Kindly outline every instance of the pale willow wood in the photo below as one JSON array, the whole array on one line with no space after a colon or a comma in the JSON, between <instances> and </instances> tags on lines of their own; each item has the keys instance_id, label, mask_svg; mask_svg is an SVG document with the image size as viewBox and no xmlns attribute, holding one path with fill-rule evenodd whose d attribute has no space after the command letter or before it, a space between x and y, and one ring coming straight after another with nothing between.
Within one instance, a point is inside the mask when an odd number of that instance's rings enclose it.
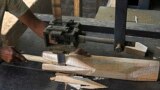
<instances>
[{"instance_id":1,"label":"pale willow wood","mask_svg":"<svg viewBox=\"0 0 160 90\"><path fill-rule=\"evenodd\" d=\"M30 55L26 54L23 54L23 55L27 60L36 62L45 63L51 64L55 64L57 63L52 60L46 59L45 59L39 56Z\"/></svg>"},{"instance_id":2,"label":"pale willow wood","mask_svg":"<svg viewBox=\"0 0 160 90\"><path fill-rule=\"evenodd\" d=\"M79 85L79 90L81 88L90 89L107 88L107 87L99 83L98 83L86 78L75 76L70 76L65 74L57 73L56 72L56 76L49 79L60 82L63 82L67 84L71 84L74 85L72 84Z\"/></svg>"},{"instance_id":3,"label":"pale willow wood","mask_svg":"<svg viewBox=\"0 0 160 90\"><path fill-rule=\"evenodd\" d=\"M70 57L69 60L76 58L77 59L94 68L95 70L94 72L87 74L89 73L76 72L74 73L78 74L90 76L94 76L110 78L126 80L139 81L157 81L159 72L159 61L145 60L138 59L120 58L112 57L100 56L96 56L92 55L91 57L85 57L77 55L71 55L67 57ZM53 64L44 64L45 66L44 70L54 71L55 68L51 65ZM48 69L47 66L47 65L48 65ZM72 61L74 61L73 59ZM74 58L71 58L72 57Z\"/></svg>"},{"instance_id":4,"label":"pale willow wood","mask_svg":"<svg viewBox=\"0 0 160 90\"><path fill-rule=\"evenodd\" d=\"M147 60L139 59L121 58L116 57L98 56L93 55L90 57L86 57L74 54L70 55L66 55L66 61L68 62L67 66L61 66L57 65L55 61L57 61L58 60L48 59L43 59L42 57L36 56L26 56L25 54L25 57L31 61L41 62L45 64L41 65L43 70L52 71L56 71L65 72L73 74L79 74L89 76L95 76L109 78L126 80L139 81L157 81L159 72L159 61ZM53 56L56 56L56 54L53 54ZM78 62L76 61L79 60ZM79 61L79 65L78 63ZM78 71L79 70L81 71Z\"/></svg>"}]
</instances>

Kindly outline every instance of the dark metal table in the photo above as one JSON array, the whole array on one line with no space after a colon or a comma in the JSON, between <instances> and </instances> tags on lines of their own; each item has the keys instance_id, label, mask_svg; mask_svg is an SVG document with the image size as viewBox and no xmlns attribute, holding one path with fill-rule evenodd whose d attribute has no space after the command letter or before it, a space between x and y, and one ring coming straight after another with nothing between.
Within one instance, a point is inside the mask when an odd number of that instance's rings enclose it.
<instances>
[{"instance_id":1,"label":"dark metal table","mask_svg":"<svg viewBox=\"0 0 160 90\"><path fill-rule=\"evenodd\" d=\"M53 73L49 72L44 72L35 70L25 69L14 67L4 65L0 65L0 90L62 90L58 84L57 82L52 82L48 79L53 75ZM127 81L108 79L103 79L105 80L96 81L108 86L110 88L106 89L101 89L104 90L160 90L160 86L159 82L137 82ZM24 51L25 53L34 54L40 55L42 51L43 51L45 46L43 40L39 39L32 31L28 30L21 37L17 46L19 49ZM139 57L122 53L116 55L113 51L113 45L98 44L98 43L87 42L87 43L81 45L80 47L84 48L86 50L90 53L96 55L112 56L123 57L137 58L141 58L143 57ZM126 39L132 41L140 42L149 47L149 50L153 53L154 59L160 60L160 39L143 38L137 37L133 37L138 33L132 33L135 35L131 36L127 36ZM95 20L82 18L80 19L78 18L75 20L79 21L84 24L89 24L95 25L100 26L110 27L113 28L113 23L111 22L96 22ZM129 28L133 28L137 30L143 29L148 30L156 30L157 33L155 37L159 38L160 31L159 30L160 27L157 24L154 28L154 25L146 26L141 25L129 24ZM98 33L97 34L93 33L87 33L88 35L106 38L106 37L113 38L114 36L110 34L106 34ZM38 63L35 63L32 62L28 63L23 63L23 66L38 68L40 68L42 64ZM50 19L48 15L42 15L42 19L46 21L51 20L51 16L50 14ZM92 28L94 27L89 28L89 25L88 26L88 30L100 30L104 31L104 29L102 28ZM106 30L112 31L109 27L108 29ZM67 19L71 19L68 16ZM147 37L149 33L147 33L146 35ZM38 16L41 17L41 15ZM153 35L155 35L154 32Z\"/></svg>"}]
</instances>

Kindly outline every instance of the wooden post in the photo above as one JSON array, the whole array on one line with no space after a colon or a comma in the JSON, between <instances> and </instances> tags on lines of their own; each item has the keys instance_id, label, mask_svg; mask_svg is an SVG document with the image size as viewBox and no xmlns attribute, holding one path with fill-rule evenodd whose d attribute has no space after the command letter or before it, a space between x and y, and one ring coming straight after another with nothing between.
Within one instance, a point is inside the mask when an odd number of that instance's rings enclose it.
<instances>
[{"instance_id":1,"label":"wooden post","mask_svg":"<svg viewBox=\"0 0 160 90\"><path fill-rule=\"evenodd\" d=\"M62 21L62 15L61 4L61 0L52 0L52 12L54 17L57 22L61 23Z\"/></svg>"},{"instance_id":2,"label":"wooden post","mask_svg":"<svg viewBox=\"0 0 160 90\"><path fill-rule=\"evenodd\" d=\"M80 10L81 0L74 0L74 16L79 17L80 15Z\"/></svg>"}]
</instances>

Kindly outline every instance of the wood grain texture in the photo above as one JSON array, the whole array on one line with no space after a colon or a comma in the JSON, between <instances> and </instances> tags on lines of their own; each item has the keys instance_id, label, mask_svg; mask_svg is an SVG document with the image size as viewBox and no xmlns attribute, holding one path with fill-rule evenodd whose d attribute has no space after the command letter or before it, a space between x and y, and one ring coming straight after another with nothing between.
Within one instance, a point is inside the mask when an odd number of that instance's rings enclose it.
<instances>
[{"instance_id":1,"label":"wood grain texture","mask_svg":"<svg viewBox=\"0 0 160 90\"><path fill-rule=\"evenodd\" d=\"M86 73L77 72L74 74L78 74L90 76L95 76L109 78L120 79L124 80L141 81L157 81L159 72L159 61L145 60L138 59L120 58L114 57L96 56L92 55L92 57L84 57L77 55L71 55L67 57L72 57L77 59L94 68L95 70L95 72L89 73L90 74ZM49 69L49 71L54 71L54 67L53 70ZM50 64L49 64L51 69L52 65ZM47 70L47 68L44 69Z\"/></svg>"},{"instance_id":2,"label":"wood grain texture","mask_svg":"<svg viewBox=\"0 0 160 90\"><path fill-rule=\"evenodd\" d=\"M140 56L144 57L148 49L149 48L144 45L138 42L136 42L135 45L135 47L130 46L126 46L124 52L128 53L129 54Z\"/></svg>"},{"instance_id":3,"label":"wood grain texture","mask_svg":"<svg viewBox=\"0 0 160 90\"><path fill-rule=\"evenodd\" d=\"M88 70L94 70L92 71L96 70L92 67L84 63L78 59L74 57L70 57L70 54L68 58L68 55L66 55L66 65L73 66L73 67L77 67ZM53 62L58 63L57 54L53 54L52 52L48 51L44 51L42 55L43 58L48 60L52 60Z\"/></svg>"},{"instance_id":4,"label":"wood grain texture","mask_svg":"<svg viewBox=\"0 0 160 90\"><path fill-rule=\"evenodd\" d=\"M61 72L84 75L89 76L95 76L109 78L126 80L139 81L157 81L159 72L159 61L147 60L139 59L121 58L116 57L98 56L92 55L91 57L87 57L74 54L70 54L72 55L66 55L66 61L68 61L67 67L65 66L60 66L56 64L56 60L50 59L45 59L39 56L29 56L27 57L24 55L29 61L41 62L45 64L42 65L42 70L53 71ZM54 56L56 55L54 54L53 54ZM80 64L77 63L80 62ZM76 61L79 60L78 62ZM85 66L87 67L84 67Z\"/></svg>"},{"instance_id":5,"label":"wood grain texture","mask_svg":"<svg viewBox=\"0 0 160 90\"><path fill-rule=\"evenodd\" d=\"M59 73L61 74L57 73L59 74L56 74L56 76L49 79L60 82L63 82L67 84L71 84L74 85L72 84L79 85L80 85L79 89L85 88L86 89L94 89L103 88L107 88L107 87L99 83L98 83L86 78L75 76L70 76L63 74Z\"/></svg>"},{"instance_id":6,"label":"wood grain texture","mask_svg":"<svg viewBox=\"0 0 160 90\"><path fill-rule=\"evenodd\" d=\"M32 61L36 62L45 63L51 64L55 64L57 63L52 60L46 59L45 59L39 56L29 55L27 54L23 54L23 55L28 61Z\"/></svg>"},{"instance_id":7,"label":"wood grain texture","mask_svg":"<svg viewBox=\"0 0 160 90\"><path fill-rule=\"evenodd\" d=\"M80 0L74 0L74 16L79 17L80 15Z\"/></svg>"},{"instance_id":8,"label":"wood grain texture","mask_svg":"<svg viewBox=\"0 0 160 90\"><path fill-rule=\"evenodd\" d=\"M91 71L88 69L81 68L77 67L69 66L70 65L64 66L60 65L48 64L42 64L42 70L46 70L58 72L72 73L74 74L75 73L85 73L89 75L90 73L91 75Z\"/></svg>"}]
</instances>

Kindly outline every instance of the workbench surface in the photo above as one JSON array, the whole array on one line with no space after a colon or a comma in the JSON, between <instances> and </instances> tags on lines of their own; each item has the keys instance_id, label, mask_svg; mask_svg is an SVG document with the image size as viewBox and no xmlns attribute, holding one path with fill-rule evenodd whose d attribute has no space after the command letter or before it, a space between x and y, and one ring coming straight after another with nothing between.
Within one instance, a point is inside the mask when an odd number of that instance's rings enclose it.
<instances>
[{"instance_id":1,"label":"workbench surface","mask_svg":"<svg viewBox=\"0 0 160 90\"><path fill-rule=\"evenodd\" d=\"M64 85L58 85L58 83L56 82L52 82L48 79L52 76L53 76L53 73L49 72L44 72L35 70L25 69L10 66L6 66L5 64L1 64L3 65L0 65L0 90L62 90L64 89L60 89ZM108 89L99 89L102 90L160 90L160 83L158 82L138 82L126 81L109 79L105 79L103 80L97 81L109 87ZM21 44L18 45L21 50L25 50L27 52L25 53L30 53L39 54L39 53L43 47L44 48L42 40L38 39L36 35L31 32L32 31L27 30L24 34L19 40ZM99 44L88 42L85 44L80 46L87 50L89 52L93 54L103 55L112 56L113 54L113 47L114 46L110 45ZM128 37L127 39L133 40L134 41L138 41L148 46L149 47L153 47L154 45L154 48L149 48L152 50L154 50L155 54L154 54L156 58L160 57L160 47L159 49L160 44L160 40L151 39L147 38L140 38ZM38 63L31 63L30 61L30 63L22 65L20 66L25 66L29 67L40 68L42 64ZM93 33L88 33L88 35L98 36L105 37L112 37L112 35L96 34L93 35ZM26 40L29 40L27 44L25 40L25 36L26 38L27 36ZM133 57L133 56L126 55L125 57ZM124 57L124 55L119 55L117 56ZM38 48L32 48L36 45ZM28 36L33 36L31 37L27 37ZM26 47L26 46L28 46L27 50ZM37 53L36 52L36 51L39 51ZM33 38L35 39L30 39ZM33 50L35 51L34 53Z\"/></svg>"},{"instance_id":2,"label":"workbench surface","mask_svg":"<svg viewBox=\"0 0 160 90\"><path fill-rule=\"evenodd\" d=\"M25 69L9 66L7 66L3 64L4 65L0 65L0 90L64 90L59 88L63 86L64 85L58 85L58 83L56 82L52 82L48 79L52 76L53 76L53 73L49 72L44 72L35 70ZM138 82L126 81L109 79L105 79L103 80L97 81L109 87L108 89L100 89L103 90L160 90L160 83L158 82ZM45 46L43 40L37 37L31 30L27 30L21 37L19 40L17 45L18 49L25 51L23 52L25 53L37 55L40 55L41 53L45 48L44 49ZM119 57L138 58L143 58L132 55L124 54L125 53L119 54L115 54L113 51L113 45L100 44L96 43L87 42L84 44L80 45L80 47L84 49L90 53L95 55L114 56ZM137 37L127 36L127 40L133 41L136 42L140 42L150 48L148 49L154 54L150 54L150 56L154 55L154 59L160 60L160 39L156 39L146 38ZM113 38L113 35L107 34L103 34L87 33L87 35L95 36L105 38ZM38 63L22 63L25 64L21 66L24 66L29 67L40 68L42 64ZM147 59L150 58L149 56ZM70 90L72 89L67 89Z\"/></svg>"},{"instance_id":3,"label":"workbench surface","mask_svg":"<svg viewBox=\"0 0 160 90\"><path fill-rule=\"evenodd\" d=\"M57 82L52 82L49 80L50 76L53 76L53 73L47 72L38 71L32 70L23 69L9 66L3 65L1 65L0 68L0 90L64 90L61 88L65 85L61 84L59 86ZM127 81L117 80L110 79L106 79L102 80L98 80L96 81L106 85L110 87L107 89L98 89L101 90L159 90L160 88L160 83L158 82L137 82ZM71 90L69 87L67 90ZM72 90L74 90L73 88Z\"/></svg>"}]
</instances>

